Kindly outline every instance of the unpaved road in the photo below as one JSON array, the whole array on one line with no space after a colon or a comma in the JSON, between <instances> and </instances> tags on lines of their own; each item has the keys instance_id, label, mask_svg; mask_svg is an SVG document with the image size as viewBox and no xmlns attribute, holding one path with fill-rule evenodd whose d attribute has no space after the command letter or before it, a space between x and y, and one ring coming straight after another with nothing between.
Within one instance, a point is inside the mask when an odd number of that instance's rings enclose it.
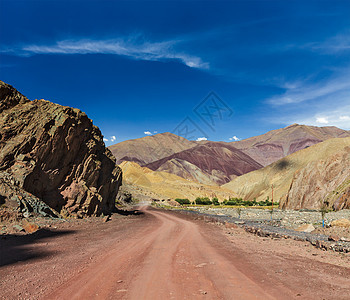
<instances>
[{"instance_id":1,"label":"unpaved road","mask_svg":"<svg viewBox=\"0 0 350 300\"><path fill-rule=\"evenodd\" d=\"M69 228L61 235L47 235L25 243L16 242L16 236L2 242L2 267L0 267L0 296L4 299L26 298L31 299L178 299L347 299L350 285L348 268L301 257L296 254L289 255L283 266L291 271L285 274L274 272L274 264L265 260L259 243L256 244L256 257L250 260L246 246L255 247L253 242L249 243L248 234L236 234L236 241L229 240L221 228L180 214L143 207L144 215L113 219L107 223L96 223ZM314 273L320 268L329 276L324 281L321 274ZM332 290L331 280L337 281L337 286ZM22 255L24 259L16 259L15 255ZM296 282L298 286L291 286L290 282ZM240 239L244 246L240 249Z\"/></svg>"}]
</instances>

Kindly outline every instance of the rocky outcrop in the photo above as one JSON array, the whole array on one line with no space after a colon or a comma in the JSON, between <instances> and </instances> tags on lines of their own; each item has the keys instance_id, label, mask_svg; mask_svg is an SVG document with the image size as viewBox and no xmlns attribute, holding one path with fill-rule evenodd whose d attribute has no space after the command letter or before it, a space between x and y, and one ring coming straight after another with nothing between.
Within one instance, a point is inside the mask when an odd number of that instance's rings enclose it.
<instances>
[{"instance_id":1,"label":"rocky outcrop","mask_svg":"<svg viewBox=\"0 0 350 300\"><path fill-rule=\"evenodd\" d=\"M350 208L350 147L345 147L337 153L319 161L309 163L306 167L295 173L285 202L283 206L285 208L315 208L317 209L323 206L337 210L341 209Z\"/></svg>"},{"instance_id":2,"label":"rocky outcrop","mask_svg":"<svg viewBox=\"0 0 350 300\"><path fill-rule=\"evenodd\" d=\"M35 211L36 203L43 202L42 207L36 212L45 211L49 214L52 209L64 215L80 216L81 217L111 212L114 208L118 189L121 184L122 176L121 170L116 164L115 159L110 151L105 147L101 132L84 113L77 109L66 107L43 100L30 101L12 87L0 81L0 180L0 194L8 206L17 203L20 209L24 209L24 203L28 203L28 211ZM18 191L24 192L18 196Z\"/></svg>"}]
</instances>

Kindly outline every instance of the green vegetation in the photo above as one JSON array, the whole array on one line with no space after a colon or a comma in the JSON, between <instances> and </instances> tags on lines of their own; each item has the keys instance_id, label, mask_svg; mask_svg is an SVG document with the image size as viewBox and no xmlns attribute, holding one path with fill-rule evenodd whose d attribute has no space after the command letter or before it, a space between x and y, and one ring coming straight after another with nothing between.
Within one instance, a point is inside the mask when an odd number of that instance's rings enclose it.
<instances>
[{"instance_id":1,"label":"green vegetation","mask_svg":"<svg viewBox=\"0 0 350 300\"><path fill-rule=\"evenodd\" d=\"M213 203L208 197L204 197L204 198L197 197L195 200L195 204L198 205L212 205Z\"/></svg>"},{"instance_id":2,"label":"green vegetation","mask_svg":"<svg viewBox=\"0 0 350 300\"><path fill-rule=\"evenodd\" d=\"M215 197L212 199L212 203L215 205L220 205L218 198Z\"/></svg>"},{"instance_id":3,"label":"green vegetation","mask_svg":"<svg viewBox=\"0 0 350 300\"><path fill-rule=\"evenodd\" d=\"M272 206L272 202L267 198L265 201L261 201L257 202L255 198L253 201L248 200L244 200L241 198L230 198L229 200L225 200L223 203L224 205L235 206ZM278 206L279 203L275 203L273 204Z\"/></svg>"},{"instance_id":4,"label":"green vegetation","mask_svg":"<svg viewBox=\"0 0 350 300\"><path fill-rule=\"evenodd\" d=\"M241 199L243 198L231 198L220 203L217 197L213 197L210 201L210 197L198 197L192 202L188 199L182 199L178 198L174 200L179 203L181 205L200 205L198 206L206 205L204 206L211 205L218 206L222 205L227 206L237 206L241 207L242 206L246 207L257 206L267 206L271 207L272 206L272 202L267 198L265 201L261 201L257 202L255 198L253 201L245 200ZM279 202L274 202L274 205L278 206Z\"/></svg>"},{"instance_id":5,"label":"green vegetation","mask_svg":"<svg viewBox=\"0 0 350 300\"><path fill-rule=\"evenodd\" d=\"M190 205L191 203L189 199L181 199L178 198L174 200L179 203L181 205Z\"/></svg>"}]
</instances>

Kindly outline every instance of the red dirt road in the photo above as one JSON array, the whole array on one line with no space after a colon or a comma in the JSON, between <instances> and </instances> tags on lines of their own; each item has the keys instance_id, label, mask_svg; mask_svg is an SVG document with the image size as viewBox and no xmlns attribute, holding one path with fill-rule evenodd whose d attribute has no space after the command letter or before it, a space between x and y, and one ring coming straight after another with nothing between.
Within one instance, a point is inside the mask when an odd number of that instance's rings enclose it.
<instances>
[{"instance_id":1,"label":"red dirt road","mask_svg":"<svg viewBox=\"0 0 350 300\"><path fill-rule=\"evenodd\" d=\"M328 291L322 280L315 275L307 290L301 286L292 287L288 283L296 276L303 276L302 272L291 272L286 275L275 274L270 284L262 280L271 269L263 260L250 262L246 252L240 250L238 245L233 246L220 228L181 214L151 209L143 207L144 215L128 217L124 219L114 219L110 222L98 224L92 228L78 227L74 233L49 239L40 239L39 245L49 247L49 254L0 267L0 287L0 296L4 299L26 298L34 299L170 299L340 299L343 293L346 300L347 295L344 289L349 282L345 276L349 275L349 269L339 266L328 266L330 274L339 274L339 280L343 279L343 285L335 298L329 294L319 298L315 292L323 287ZM297 264L302 268L306 264L295 255L290 257L290 266ZM26 250L31 251L38 249L38 241L34 241ZM311 265L319 267L321 263L315 260Z\"/></svg>"}]
</instances>

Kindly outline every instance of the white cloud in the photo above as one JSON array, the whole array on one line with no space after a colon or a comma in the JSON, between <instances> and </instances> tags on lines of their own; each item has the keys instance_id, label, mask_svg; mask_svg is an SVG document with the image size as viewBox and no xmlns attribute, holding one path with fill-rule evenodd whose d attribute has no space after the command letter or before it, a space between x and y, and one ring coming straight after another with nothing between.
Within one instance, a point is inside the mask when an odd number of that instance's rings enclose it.
<instances>
[{"instance_id":1,"label":"white cloud","mask_svg":"<svg viewBox=\"0 0 350 300\"><path fill-rule=\"evenodd\" d=\"M157 134L159 132L157 131L153 131L154 134Z\"/></svg>"},{"instance_id":2,"label":"white cloud","mask_svg":"<svg viewBox=\"0 0 350 300\"><path fill-rule=\"evenodd\" d=\"M277 121L284 124L289 125L295 123L307 125L322 126L335 126L346 130L350 130L350 116L344 115L344 111L350 111L350 105L348 104L333 110L327 110L313 114L310 114L310 116L298 117L282 119L278 119Z\"/></svg>"},{"instance_id":3,"label":"white cloud","mask_svg":"<svg viewBox=\"0 0 350 300\"><path fill-rule=\"evenodd\" d=\"M116 137L115 136L111 136L110 141L112 142L116 141Z\"/></svg>"},{"instance_id":4,"label":"white cloud","mask_svg":"<svg viewBox=\"0 0 350 300\"><path fill-rule=\"evenodd\" d=\"M327 117L317 117L316 119L316 123L325 124L329 124L329 122Z\"/></svg>"},{"instance_id":5,"label":"white cloud","mask_svg":"<svg viewBox=\"0 0 350 300\"><path fill-rule=\"evenodd\" d=\"M301 47L301 48L310 49L310 50L319 52L327 54L331 54L344 52L350 50L350 33L343 33L335 36L323 42L316 42L307 44Z\"/></svg>"},{"instance_id":6,"label":"white cloud","mask_svg":"<svg viewBox=\"0 0 350 300\"><path fill-rule=\"evenodd\" d=\"M153 134L149 131L145 131L144 134L147 135L151 135Z\"/></svg>"},{"instance_id":7,"label":"white cloud","mask_svg":"<svg viewBox=\"0 0 350 300\"><path fill-rule=\"evenodd\" d=\"M236 136L232 136L234 137L230 137L229 140L234 141L238 141L241 139Z\"/></svg>"},{"instance_id":8,"label":"white cloud","mask_svg":"<svg viewBox=\"0 0 350 300\"><path fill-rule=\"evenodd\" d=\"M345 74L341 74L334 78L315 84L309 84L306 82L303 84L298 84L296 85L285 83L284 86L286 90L284 94L274 96L268 99L267 102L273 105L282 105L300 103L305 101L314 100L335 95L336 93L345 92L345 91L350 92L350 73L349 71Z\"/></svg>"},{"instance_id":9,"label":"white cloud","mask_svg":"<svg viewBox=\"0 0 350 300\"><path fill-rule=\"evenodd\" d=\"M199 139L198 137L196 141L207 141L207 138L205 137L199 137Z\"/></svg>"},{"instance_id":10,"label":"white cloud","mask_svg":"<svg viewBox=\"0 0 350 300\"><path fill-rule=\"evenodd\" d=\"M172 40L157 42L149 42L139 35L121 38L105 40L79 39L81 40L62 40L50 45L42 45L36 44L26 45L18 49L14 49L8 47L0 49L0 52L28 56L39 54L111 54L125 56L137 60L155 61L176 60L192 68L205 69L209 69L209 63L203 62L201 58L175 49L181 41L179 40Z\"/></svg>"},{"instance_id":11,"label":"white cloud","mask_svg":"<svg viewBox=\"0 0 350 300\"><path fill-rule=\"evenodd\" d=\"M108 142L109 140L107 138L103 138L103 140L104 142Z\"/></svg>"}]
</instances>

